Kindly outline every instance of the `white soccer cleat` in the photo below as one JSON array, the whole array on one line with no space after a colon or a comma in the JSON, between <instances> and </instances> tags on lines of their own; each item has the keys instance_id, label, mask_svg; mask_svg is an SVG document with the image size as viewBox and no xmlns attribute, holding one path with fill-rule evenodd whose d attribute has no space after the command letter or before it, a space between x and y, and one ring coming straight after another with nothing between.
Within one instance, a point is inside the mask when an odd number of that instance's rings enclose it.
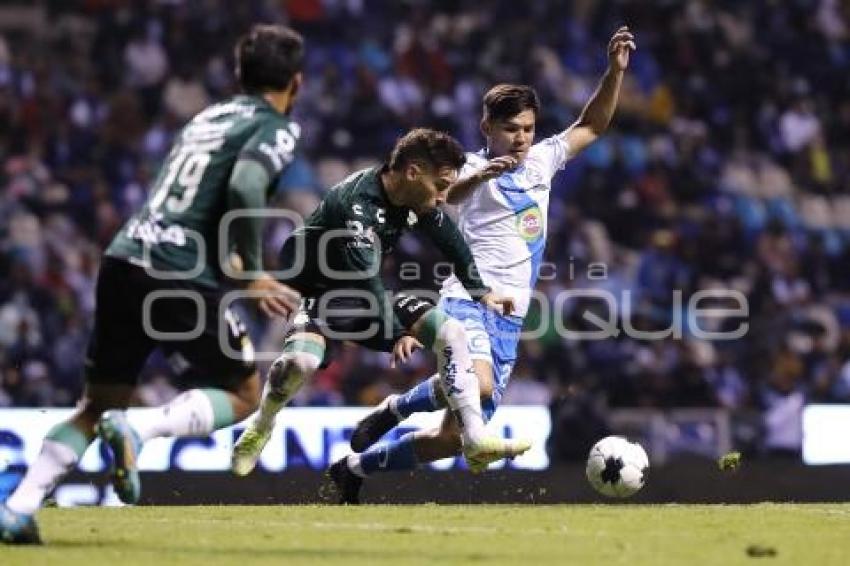
<instances>
[{"instance_id":1,"label":"white soccer cleat","mask_svg":"<svg viewBox=\"0 0 850 566\"><path fill-rule=\"evenodd\" d=\"M486 437L463 447L463 455L468 467L472 473L480 473L486 470L491 463L507 458L511 459L522 454L531 448L532 442L526 439L507 439L496 437Z\"/></svg>"},{"instance_id":2,"label":"white soccer cleat","mask_svg":"<svg viewBox=\"0 0 850 566\"><path fill-rule=\"evenodd\" d=\"M245 476L251 472L255 467L258 460L271 435L271 429L267 430L261 430L252 423L242 433L233 448L231 458L231 469L233 473L239 476Z\"/></svg>"}]
</instances>

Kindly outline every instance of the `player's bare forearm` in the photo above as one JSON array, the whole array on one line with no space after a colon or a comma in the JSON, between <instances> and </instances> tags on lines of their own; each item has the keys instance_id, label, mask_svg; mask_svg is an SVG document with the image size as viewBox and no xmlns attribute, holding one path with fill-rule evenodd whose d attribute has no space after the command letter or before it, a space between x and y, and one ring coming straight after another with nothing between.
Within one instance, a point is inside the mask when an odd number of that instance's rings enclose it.
<instances>
[{"instance_id":1,"label":"player's bare forearm","mask_svg":"<svg viewBox=\"0 0 850 566\"><path fill-rule=\"evenodd\" d=\"M583 110L575 126L588 128L598 136L605 132L610 124L617 106L622 83L624 70L615 69L609 66L596 89Z\"/></svg>"},{"instance_id":2,"label":"player's bare forearm","mask_svg":"<svg viewBox=\"0 0 850 566\"><path fill-rule=\"evenodd\" d=\"M513 169L518 166L518 162L513 156L500 156L488 161L482 169L465 178L459 180L452 186L448 190L447 202L451 204L455 204L464 200L470 195L477 186L499 176L504 172Z\"/></svg>"},{"instance_id":3,"label":"player's bare forearm","mask_svg":"<svg viewBox=\"0 0 850 566\"><path fill-rule=\"evenodd\" d=\"M634 37L627 26L622 26L613 35L607 48L609 65L599 84L582 111L578 120L563 133L565 139L573 155L587 147L606 131L610 124L616 109L622 84L624 72L628 66L631 52L636 49Z\"/></svg>"},{"instance_id":4,"label":"player's bare forearm","mask_svg":"<svg viewBox=\"0 0 850 566\"><path fill-rule=\"evenodd\" d=\"M446 199L449 204L456 204L466 199L473 191L476 187L484 181L480 174L473 174L473 175L457 181L448 189Z\"/></svg>"}]
</instances>

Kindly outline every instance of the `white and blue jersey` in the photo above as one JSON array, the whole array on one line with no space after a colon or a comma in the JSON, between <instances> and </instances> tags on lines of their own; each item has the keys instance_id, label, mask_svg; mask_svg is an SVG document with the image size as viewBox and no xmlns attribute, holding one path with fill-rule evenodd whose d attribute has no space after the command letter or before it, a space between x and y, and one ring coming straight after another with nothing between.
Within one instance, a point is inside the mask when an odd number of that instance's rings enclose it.
<instances>
[{"instance_id":1,"label":"white and blue jersey","mask_svg":"<svg viewBox=\"0 0 850 566\"><path fill-rule=\"evenodd\" d=\"M459 204L448 209L471 250L483 282L498 294L515 298L515 316L506 317L488 312L479 304L474 302L456 276L452 275L444 281L441 292L443 309L450 315L465 323L472 359L483 359L493 364L495 383L493 409L504 391L515 361L522 322L527 312L542 260L546 242L548 209L552 178L565 164L570 156L568 145L561 134L543 140L531 147L525 160L520 166L478 186ZM463 179L484 167L487 162L486 151L468 153L466 163L458 176Z\"/></svg>"}]
</instances>

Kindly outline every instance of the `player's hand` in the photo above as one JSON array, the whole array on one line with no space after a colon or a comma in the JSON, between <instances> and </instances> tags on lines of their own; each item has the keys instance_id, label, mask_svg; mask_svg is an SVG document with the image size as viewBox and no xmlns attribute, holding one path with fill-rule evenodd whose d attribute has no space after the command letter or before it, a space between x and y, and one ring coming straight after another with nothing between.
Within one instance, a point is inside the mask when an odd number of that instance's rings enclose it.
<instances>
[{"instance_id":1,"label":"player's hand","mask_svg":"<svg viewBox=\"0 0 850 566\"><path fill-rule=\"evenodd\" d=\"M608 45L608 54L609 66L616 71L624 71L628 66L631 52L636 50L636 45L633 34L629 30L628 26L621 26L613 35Z\"/></svg>"},{"instance_id":2,"label":"player's hand","mask_svg":"<svg viewBox=\"0 0 850 566\"><path fill-rule=\"evenodd\" d=\"M506 316L511 314L515 308L514 298L510 297L497 295L493 292L489 292L480 298L481 303L485 305L486 307L501 313Z\"/></svg>"},{"instance_id":3,"label":"player's hand","mask_svg":"<svg viewBox=\"0 0 850 566\"><path fill-rule=\"evenodd\" d=\"M248 290L258 294L257 299L259 309L268 317L281 316L287 318L298 309L300 301L300 294L289 286L281 283L266 273L248 285Z\"/></svg>"},{"instance_id":4,"label":"player's hand","mask_svg":"<svg viewBox=\"0 0 850 566\"><path fill-rule=\"evenodd\" d=\"M419 340L412 336L404 335L395 343L392 354L390 365L391 368L395 368L398 363L406 363L415 351L424 348L423 344Z\"/></svg>"},{"instance_id":5,"label":"player's hand","mask_svg":"<svg viewBox=\"0 0 850 566\"><path fill-rule=\"evenodd\" d=\"M479 183L484 182L497 177L501 175L503 172L511 170L518 166L518 160L514 157L506 155L489 160L485 166L475 174Z\"/></svg>"}]
</instances>

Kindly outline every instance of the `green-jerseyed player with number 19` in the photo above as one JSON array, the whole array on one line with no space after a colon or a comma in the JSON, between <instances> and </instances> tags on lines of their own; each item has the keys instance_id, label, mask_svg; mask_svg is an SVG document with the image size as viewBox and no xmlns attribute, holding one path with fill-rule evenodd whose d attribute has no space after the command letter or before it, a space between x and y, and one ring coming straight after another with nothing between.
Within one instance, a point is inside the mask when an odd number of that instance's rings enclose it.
<instances>
[{"instance_id":1,"label":"green-jerseyed player with number 19","mask_svg":"<svg viewBox=\"0 0 850 566\"><path fill-rule=\"evenodd\" d=\"M219 255L219 229L228 212L265 207L268 193L292 158L300 130L288 117L302 81L303 39L287 27L258 25L237 42L236 71L243 94L203 110L183 128L156 178L144 207L127 222L107 249L98 274L94 330L86 357L86 389L72 417L49 430L40 453L13 494L0 508L0 539L8 543L40 543L34 516L46 496L76 464L97 433L113 453L112 480L120 500L134 504L141 494L136 459L143 442L159 436L201 436L244 419L257 408L261 387L250 340L236 314L229 309L219 313L225 279ZM298 305L299 293L263 272L261 249L261 219L244 215L233 221L222 247L234 271L243 270L242 276L261 310L269 315L289 316ZM198 384L163 407L155 408L131 427L124 415L138 375L151 351L160 346L186 383ZM236 356L223 352L225 343Z\"/></svg>"}]
</instances>

